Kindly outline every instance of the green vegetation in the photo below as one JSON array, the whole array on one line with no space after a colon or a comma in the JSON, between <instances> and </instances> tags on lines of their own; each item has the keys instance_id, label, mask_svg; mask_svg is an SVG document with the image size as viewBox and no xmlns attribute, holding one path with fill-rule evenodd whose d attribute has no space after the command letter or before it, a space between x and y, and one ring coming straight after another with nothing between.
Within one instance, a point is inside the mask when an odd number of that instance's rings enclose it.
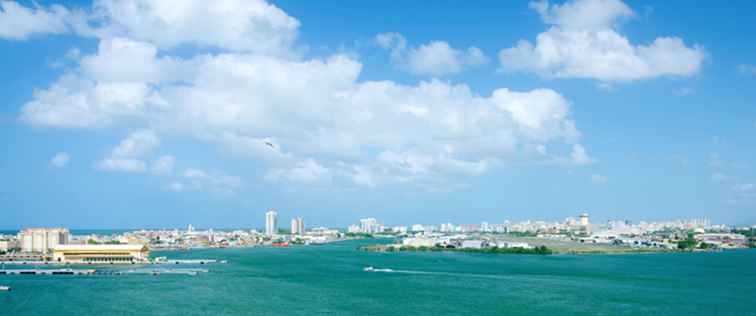
<instances>
[{"instance_id":1,"label":"green vegetation","mask_svg":"<svg viewBox=\"0 0 756 316\"><path fill-rule=\"evenodd\" d=\"M508 232L507 234L508 236L517 237L536 237L538 233L534 232Z\"/></svg>"},{"instance_id":2,"label":"green vegetation","mask_svg":"<svg viewBox=\"0 0 756 316\"><path fill-rule=\"evenodd\" d=\"M349 233L349 232L345 234L346 237L351 238L367 238L369 239L375 237L371 234L367 233Z\"/></svg>"},{"instance_id":3,"label":"green vegetation","mask_svg":"<svg viewBox=\"0 0 756 316\"><path fill-rule=\"evenodd\" d=\"M104 242L100 242L90 239L86 241L88 245L98 245L102 244L111 245L116 245L120 244L120 242L116 240L113 240Z\"/></svg>"},{"instance_id":4,"label":"green vegetation","mask_svg":"<svg viewBox=\"0 0 756 316\"><path fill-rule=\"evenodd\" d=\"M428 251L435 252L446 251L472 253L508 254L529 254L546 255L551 254L554 252L545 246L539 246L532 248L522 248L518 247L508 248L491 247L479 248L449 248L436 246L432 247L428 247L422 246L418 247L404 246L380 245L373 245L371 246L363 246L358 249L365 251L384 252L411 251Z\"/></svg>"},{"instance_id":5,"label":"green vegetation","mask_svg":"<svg viewBox=\"0 0 756 316\"><path fill-rule=\"evenodd\" d=\"M756 236L756 230L752 229L742 229L738 230L733 230L733 233L741 234L749 238Z\"/></svg>"},{"instance_id":6,"label":"green vegetation","mask_svg":"<svg viewBox=\"0 0 756 316\"><path fill-rule=\"evenodd\" d=\"M6 253L6 251L2 250L0 250L0 255L5 255Z\"/></svg>"},{"instance_id":7,"label":"green vegetation","mask_svg":"<svg viewBox=\"0 0 756 316\"><path fill-rule=\"evenodd\" d=\"M682 240L677 243L678 247L678 249L685 250L690 250L696 247L697 243L692 232L690 232L685 240Z\"/></svg>"}]
</instances>

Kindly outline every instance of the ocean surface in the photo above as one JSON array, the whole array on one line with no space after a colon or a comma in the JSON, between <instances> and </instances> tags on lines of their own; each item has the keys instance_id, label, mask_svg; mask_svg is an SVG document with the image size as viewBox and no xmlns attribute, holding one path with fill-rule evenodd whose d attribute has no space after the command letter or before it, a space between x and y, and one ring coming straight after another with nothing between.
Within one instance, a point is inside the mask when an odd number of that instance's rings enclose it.
<instances>
[{"instance_id":1,"label":"ocean surface","mask_svg":"<svg viewBox=\"0 0 756 316\"><path fill-rule=\"evenodd\" d=\"M471 315L756 315L756 251L748 250L711 253L635 254L615 255L521 255L407 252L403 253L370 253L356 250L357 246L377 241L346 241L322 246L274 248L218 249L153 253L171 258L205 258L230 260L228 264L202 266L211 272L195 276L174 275L54 276L0 276L0 284L13 286L13 292L0 293L0 315ZM366 265L392 272L364 272Z\"/></svg>"}]
</instances>

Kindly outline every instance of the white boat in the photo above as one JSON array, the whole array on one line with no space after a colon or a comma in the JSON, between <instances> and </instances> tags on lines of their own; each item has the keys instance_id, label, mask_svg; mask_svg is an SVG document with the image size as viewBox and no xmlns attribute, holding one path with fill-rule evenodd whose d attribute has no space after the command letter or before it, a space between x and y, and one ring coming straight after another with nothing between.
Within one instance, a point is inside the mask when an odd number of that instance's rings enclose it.
<instances>
[{"instance_id":1,"label":"white boat","mask_svg":"<svg viewBox=\"0 0 756 316\"><path fill-rule=\"evenodd\" d=\"M362 270L366 272L371 272L375 270L374 267L370 266L366 267Z\"/></svg>"},{"instance_id":2,"label":"white boat","mask_svg":"<svg viewBox=\"0 0 756 316\"><path fill-rule=\"evenodd\" d=\"M11 288L8 286L0 286L0 291L11 291Z\"/></svg>"}]
</instances>

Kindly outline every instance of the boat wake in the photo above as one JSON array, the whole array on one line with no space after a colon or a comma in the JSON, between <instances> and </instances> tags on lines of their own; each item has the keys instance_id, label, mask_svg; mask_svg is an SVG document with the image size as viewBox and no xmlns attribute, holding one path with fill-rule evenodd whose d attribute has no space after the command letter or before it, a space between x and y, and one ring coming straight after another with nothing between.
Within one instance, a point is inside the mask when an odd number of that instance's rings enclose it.
<instances>
[{"instance_id":1,"label":"boat wake","mask_svg":"<svg viewBox=\"0 0 756 316\"><path fill-rule=\"evenodd\" d=\"M375 268L370 266L363 269L366 272L371 272L394 273L401 274L424 275L446 276L453 277L483 278L504 279L510 279L511 277L501 275L487 274L461 273L450 272L430 271L406 270L398 270L386 268Z\"/></svg>"}]
</instances>

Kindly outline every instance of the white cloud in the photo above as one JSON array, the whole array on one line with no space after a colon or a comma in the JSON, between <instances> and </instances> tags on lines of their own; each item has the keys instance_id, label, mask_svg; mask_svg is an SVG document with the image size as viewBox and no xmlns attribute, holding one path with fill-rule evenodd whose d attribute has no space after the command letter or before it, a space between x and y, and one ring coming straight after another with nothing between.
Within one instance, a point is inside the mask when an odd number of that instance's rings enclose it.
<instances>
[{"instance_id":1,"label":"white cloud","mask_svg":"<svg viewBox=\"0 0 756 316\"><path fill-rule=\"evenodd\" d=\"M636 14L624 3L620 0L596 0L568 1L561 5L552 5L546 0L529 3L530 8L539 13L544 22L553 25L558 25L566 28L575 29L600 30L614 27L618 20L633 18Z\"/></svg>"},{"instance_id":2,"label":"white cloud","mask_svg":"<svg viewBox=\"0 0 756 316\"><path fill-rule=\"evenodd\" d=\"M593 183L602 184L606 183L608 182L608 178L605 176L598 174L595 174L591 175L591 180Z\"/></svg>"},{"instance_id":3,"label":"white cloud","mask_svg":"<svg viewBox=\"0 0 756 316\"><path fill-rule=\"evenodd\" d=\"M201 169L189 168L184 170L182 175L184 182L175 181L171 183L170 188L175 191L194 190L208 190L213 193L228 194L234 194L242 187L242 181L240 177L228 175L220 171L206 171Z\"/></svg>"},{"instance_id":4,"label":"white cloud","mask_svg":"<svg viewBox=\"0 0 756 316\"><path fill-rule=\"evenodd\" d=\"M72 32L82 36L92 36L104 39L116 37L127 37L153 44L161 48L168 49L184 44L196 45L202 47L216 47L231 51L250 52L279 55L292 55L290 47L297 35L300 22L275 6L263 0L222 0L214 1L190 0L169 0L161 1L139 0L95 0L90 10L70 11L59 5L54 5L47 8L35 4L33 8L25 7L13 1L0 1L0 38L23 40L32 35L49 33L56 34Z\"/></svg>"},{"instance_id":5,"label":"white cloud","mask_svg":"<svg viewBox=\"0 0 756 316\"><path fill-rule=\"evenodd\" d=\"M736 67L736 68L739 73L746 75L755 75L756 77L756 65L746 64L741 64Z\"/></svg>"},{"instance_id":6,"label":"white cloud","mask_svg":"<svg viewBox=\"0 0 756 316\"><path fill-rule=\"evenodd\" d=\"M677 96L686 96L691 95L695 93L695 91L693 88L687 87L683 87L681 88L675 89L673 93Z\"/></svg>"},{"instance_id":7,"label":"white cloud","mask_svg":"<svg viewBox=\"0 0 756 316\"><path fill-rule=\"evenodd\" d=\"M153 130L139 130L128 135L128 137L121 141L119 145L112 150L112 156L119 157L138 157L150 152L160 144L160 140Z\"/></svg>"},{"instance_id":8,"label":"white cloud","mask_svg":"<svg viewBox=\"0 0 756 316\"><path fill-rule=\"evenodd\" d=\"M153 174L159 175L163 175L171 172L175 165L175 157L169 155L165 155L160 157L153 161L150 167Z\"/></svg>"},{"instance_id":9,"label":"white cloud","mask_svg":"<svg viewBox=\"0 0 756 316\"><path fill-rule=\"evenodd\" d=\"M49 160L50 165L55 167L60 168L64 167L70 160L71 159L71 155L65 152L59 152L53 157Z\"/></svg>"},{"instance_id":10,"label":"white cloud","mask_svg":"<svg viewBox=\"0 0 756 316\"><path fill-rule=\"evenodd\" d=\"M98 169L105 171L125 172L134 173L142 173L146 171L146 164L142 161L137 159L127 158L116 158L110 157L104 159L98 163L95 167Z\"/></svg>"},{"instance_id":11,"label":"white cloud","mask_svg":"<svg viewBox=\"0 0 756 316\"><path fill-rule=\"evenodd\" d=\"M729 178L723 173L719 172L715 172L711 177L712 181L717 182L723 182L727 180Z\"/></svg>"},{"instance_id":12,"label":"white cloud","mask_svg":"<svg viewBox=\"0 0 756 316\"><path fill-rule=\"evenodd\" d=\"M741 183L743 184L738 184L732 187L731 190L734 196L732 200L735 204L744 203L748 203L756 201L756 184L752 183Z\"/></svg>"},{"instance_id":13,"label":"white cloud","mask_svg":"<svg viewBox=\"0 0 756 316\"><path fill-rule=\"evenodd\" d=\"M101 38L97 53L80 57L80 67L69 70L45 89L39 89L21 111L23 122L42 127L79 128L117 128L143 126L208 143L220 145L231 153L259 161L266 170L266 180L305 183L325 182L340 185L377 186L392 183L412 185L429 189L446 188L461 178L479 175L491 169L513 163L548 163L581 165L595 161L578 142L581 136L570 114L570 104L561 94L549 89L514 91L504 88L495 89L490 95L480 95L466 85L433 80L407 85L389 81L358 81L362 66L358 60L340 55L319 59L300 60L253 51L175 56L155 39L138 40L133 33L124 31L124 37ZM142 130L127 137L101 165L109 169L146 170L146 162L138 160L158 146L159 140L154 130ZM213 183L230 183L224 187L235 187L236 177L225 178L222 173L185 171L180 181L186 189L209 186ZM473 49L467 51L465 65L480 62L480 55ZM378 44L402 46L402 37L389 36ZM139 9L129 14L141 15L136 20L148 19L146 11ZM533 149L540 145L549 148L548 156ZM117 21L105 21L107 26Z\"/></svg>"},{"instance_id":14,"label":"white cloud","mask_svg":"<svg viewBox=\"0 0 756 316\"><path fill-rule=\"evenodd\" d=\"M98 169L105 171L127 172L136 173L141 173L147 171L147 164L143 161L137 158L149 153L159 145L159 139L153 130L144 129L133 132L120 142L119 145L112 149L110 156L105 158L95 166Z\"/></svg>"},{"instance_id":15,"label":"white cloud","mask_svg":"<svg viewBox=\"0 0 756 316\"><path fill-rule=\"evenodd\" d=\"M504 70L509 71L534 73L545 77L568 78L584 78L610 82L619 82L653 78L661 76L688 76L698 73L705 57L704 49L698 46L688 47L679 37L658 37L649 45L634 45L625 37L618 33L616 26L620 21L634 16L634 12L620 0L571 0L562 5L551 5L545 1L531 3L531 8L538 12L544 22L551 25L548 30L538 35L534 44L526 40L522 40L514 47L504 49L499 52L499 59Z\"/></svg>"},{"instance_id":16,"label":"white cloud","mask_svg":"<svg viewBox=\"0 0 756 316\"><path fill-rule=\"evenodd\" d=\"M288 52L290 46L296 37L300 22L277 7L262 0L218 0L214 1L190 0L156 1L146 0L101 0L94 3L94 11L105 18L104 32L110 36L123 36L152 43L161 48L171 48L183 44L193 44L201 46L218 47L234 51L281 54Z\"/></svg>"},{"instance_id":17,"label":"white cloud","mask_svg":"<svg viewBox=\"0 0 756 316\"><path fill-rule=\"evenodd\" d=\"M25 7L14 1L0 1L0 38L15 40L24 40L34 35L41 34L58 34L68 32L68 27L66 21L69 17L70 13L65 7L58 5L53 5L47 8L35 4L33 8Z\"/></svg>"},{"instance_id":18,"label":"white cloud","mask_svg":"<svg viewBox=\"0 0 756 316\"><path fill-rule=\"evenodd\" d=\"M385 49L391 50L391 58L393 63L398 67L414 74L420 75L441 76L457 74L470 67L486 64L488 60L483 51L474 46L468 47L466 51L459 50L452 48L446 41L434 41L415 47L407 47L407 41L401 34L395 33L381 33L376 36L375 41L378 46Z\"/></svg>"},{"instance_id":19,"label":"white cloud","mask_svg":"<svg viewBox=\"0 0 756 316\"><path fill-rule=\"evenodd\" d=\"M572 148L572 151L570 155L573 163L579 165L584 165L594 163L595 159L589 156L583 146L579 144L575 144Z\"/></svg>"},{"instance_id":20,"label":"white cloud","mask_svg":"<svg viewBox=\"0 0 756 316\"><path fill-rule=\"evenodd\" d=\"M328 182L331 176L330 171L312 159L307 159L297 163L293 168L287 169L278 169L270 171L265 175L266 179L272 182L276 182L287 181L297 183L312 184L322 182Z\"/></svg>"},{"instance_id":21,"label":"white cloud","mask_svg":"<svg viewBox=\"0 0 756 316\"><path fill-rule=\"evenodd\" d=\"M183 183L179 181L172 181L167 187L168 190L176 192L181 192L185 190L185 187Z\"/></svg>"}]
</instances>

